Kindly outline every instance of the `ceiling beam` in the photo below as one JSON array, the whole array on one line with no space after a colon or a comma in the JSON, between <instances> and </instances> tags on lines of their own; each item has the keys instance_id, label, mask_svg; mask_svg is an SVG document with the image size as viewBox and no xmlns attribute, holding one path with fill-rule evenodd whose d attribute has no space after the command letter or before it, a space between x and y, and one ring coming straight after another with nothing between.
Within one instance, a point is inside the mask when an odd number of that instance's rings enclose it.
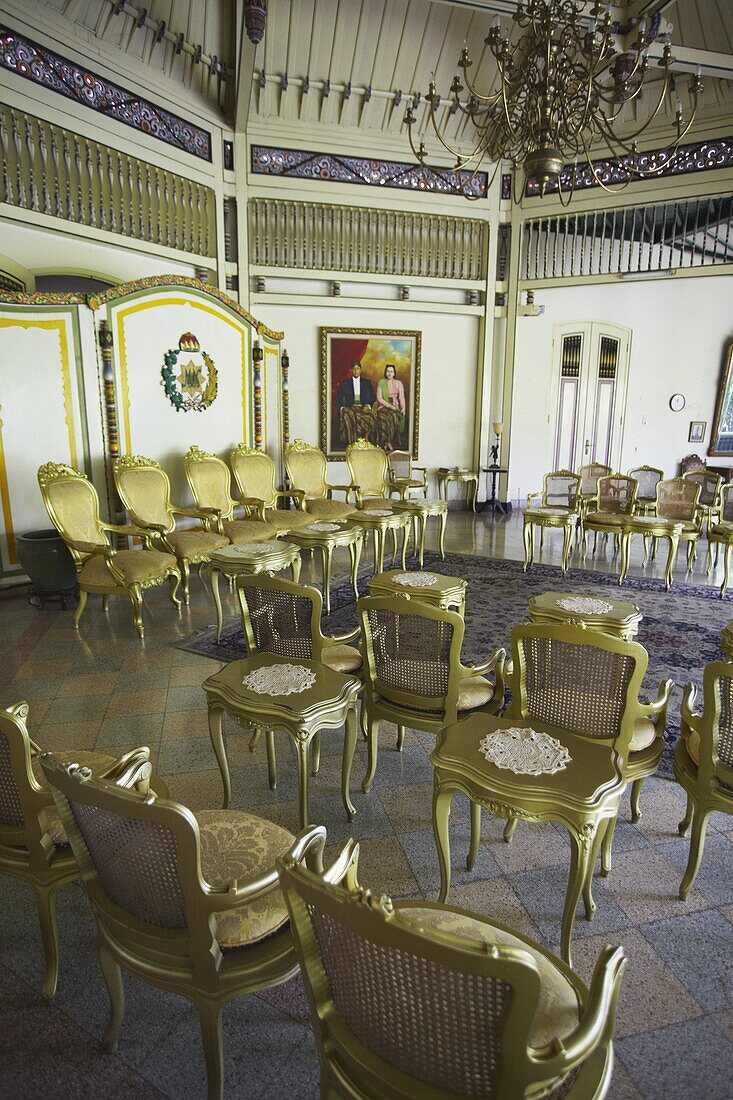
<instances>
[{"instance_id":1,"label":"ceiling beam","mask_svg":"<svg viewBox=\"0 0 733 1100\"><path fill-rule=\"evenodd\" d=\"M649 20L658 12L662 13L669 7L671 7L677 0L630 0L626 10L626 19L629 20L633 19L637 20L643 17Z\"/></svg>"}]
</instances>

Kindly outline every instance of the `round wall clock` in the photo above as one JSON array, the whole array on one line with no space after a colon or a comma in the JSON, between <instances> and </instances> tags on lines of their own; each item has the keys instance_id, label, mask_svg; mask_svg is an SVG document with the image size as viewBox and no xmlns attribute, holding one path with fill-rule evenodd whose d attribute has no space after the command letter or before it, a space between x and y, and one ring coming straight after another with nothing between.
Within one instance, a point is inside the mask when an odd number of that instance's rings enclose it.
<instances>
[{"instance_id":1,"label":"round wall clock","mask_svg":"<svg viewBox=\"0 0 733 1100\"><path fill-rule=\"evenodd\" d=\"M674 393L669 400L669 405L672 410L676 412L683 410L686 404L686 400L683 394L679 393Z\"/></svg>"}]
</instances>

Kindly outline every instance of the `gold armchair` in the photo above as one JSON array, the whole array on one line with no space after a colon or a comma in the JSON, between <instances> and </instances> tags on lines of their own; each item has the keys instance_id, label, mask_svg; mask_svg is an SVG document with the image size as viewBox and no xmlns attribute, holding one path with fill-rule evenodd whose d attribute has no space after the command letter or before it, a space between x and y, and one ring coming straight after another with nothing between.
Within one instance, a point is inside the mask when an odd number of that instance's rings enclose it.
<instances>
[{"instance_id":1,"label":"gold armchair","mask_svg":"<svg viewBox=\"0 0 733 1100\"><path fill-rule=\"evenodd\" d=\"M594 533L594 545L593 550L595 554L597 533L612 534L618 542L623 518L634 514L638 484L633 477L618 474L603 476L598 478L594 501L596 508L586 512L583 522L583 558L587 555L589 530Z\"/></svg>"},{"instance_id":2,"label":"gold armchair","mask_svg":"<svg viewBox=\"0 0 733 1100\"><path fill-rule=\"evenodd\" d=\"M235 519L235 509L244 507L230 496L230 471L222 460L193 444L184 458L184 467L188 483L200 512L211 517L212 525L232 543L252 541L265 541L274 537L277 531L263 519L247 518Z\"/></svg>"},{"instance_id":3,"label":"gold armchair","mask_svg":"<svg viewBox=\"0 0 733 1100\"><path fill-rule=\"evenodd\" d=\"M674 775L687 794L687 809L678 831L684 837L692 826L689 860L680 888L680 898L686 901L694 884L702 857L708 821L711 812L733 813L733 668L727 661L714 661L705 666L703 683L704 709L702 714L693 711L696 690L692 684L686 685L681 708L681 735L675 747Z\"/></svg>"},{"instance_id":4,"label":"gold armchair","mask_svg":"<svg viewBox=\"0 0 733 1100\"><path fill-rule=\"evenodd\" d=\"M613 473L612 468L601 463L590 463L580 467L578 472L580 479L578 506L581 522L594 505L598 510L598 482L601 477L608 476Z\"/></svg>"},{"instance_id":5,"label":"gold armchair","mask_svg":"<svg viewBox=\"0 0 733 1100\"><path fill-rule=\"evenodd\" d=\"M721 600L725 596L729 583L731 555L733 551L733 483L729 483L721 488L720 505L720 521L707 529L708 550L707 567L708 574L712 571L713 561L713 546L715 549L715 562L717 566L719 546L724 546L724 576L720 591Z\"/></svg>"},{"instance_id":6,"label":"gold armchair","mask_svg":"<svg viewBox=\"0 0 733 1100\"><path fill-rule=\"evenodd\" d=\"M721 493L724 483L723 477L704 468L687 471L682 475L684 479L698 484L700 488L699 506L708 530L715 522L720 522L721 516Z\"/></svg>"},{"instance_id":7,"label":"gold armchair","mask_svg":"<svg viewBox=\"0 0 733 1100\"><path fill-rule=\"evenodd\" d=\"M27 731L28 704L23 701L0 711L0 872L30 884L35 895L45 959L44 998L51 1000L58 984L59 937L56 913L56 894L60 887L78 878L78 867L69 847L66 834L40 764L41 749L31 739ZM118 761L107 754L73 750L56 751L56 759L67 762L74 760L100 776L109 776L119 781L129 780L131 767L137 779L137 766L149 760L149 753L137 750Z\"/></svg>"},{"instance_id":8,"label":"gold armchair","mask_svg":"<svg viewBox=\"0 0 733 1100\"><path fill-rule=\"evenodd\" d=\"M211 512L194 507L180 507L172 504L170 497L170 484L167 474L156 461L139 455L123 455L114 459L113 472L116 488L126 510L136 524L153 536L166 551L174 555L181 572L184 602L189 604L189 587L190 565L208 561L212 552L229 544L227 537L202 526L180 530L176 530L176 516L198 519L208 524L212 518Z\"/></svg>"},{"instance_id":9,"label":"gold armchair","mask_svg":"<svg viewBox=\"0 0 733 1100\"><path fill-rule=\"evenodd\" d=\"M249 447L242 443L230 454L231 465L240 493L240 503L261 520L266 520L278 533L285 533L289 530L312 522L311 516L305 511L305 494L300 490L277 490L275 486L275 470L273 460L263 451ZM297 510L280 511L276 506L280 499L293 499Z\"/></svg>"},{"instance_id":10,"label":"gold armchair","mask_svg":"<svg viewBox=\"0 0 733 1100\"><path fill-rule=\"evenodd\" d=\"M697 482L681 477L662 480L657 484L655 512L657 517L670 520L681 525L680 541L687 542L687 569L691 571L695 558L697 541L702 532L702 523L703 515L699 505L701 489ZM652 555L655 555L657 538L652 539L653 546Z\"/></svg>"},{"instance_id":11,"label":"gold armchair","mask_svg":"<svg viewBox=\"0 0 733 1100\"><path fill-rule=\"evenodd\" d=\"M351 479L351 488L355 494L358 507L365 510L388 508L390 504L390 479L388 458L386 452L380 447L374 445L365 439L358 439L346 448L345 456Z\"/></svg>"},{"instance_id":12,"label":"gold armchair","mask_svg":"<svg viewBox=\"0 0 733 1100\"><path fill-rule=\"evenodd\" d=\"M96 491L85 475L66 465L48 462L39 468L38 479L43 500L52 522L68 547L75 562L80 595L73 626L78 627L89 593L101 594L105 611L109 595L126 595L131 601L135 625L140 638L145 637L142 618L143 590L162 584L167 577L171 582L170 598L175 607L180 607L177 592L182 578L174 555L152 548L150 532L137 526L106 524L100 520L99 501ZM145 547L140 550L117 550L107 542L106 532L139 538Z\"/></svg>"},{"instance_id":13,"label":"gold armchair","mask_svg":"<svg viewBox=\"0 0 733 1100\"><path fill-rule=\"evenodd\" d=\"M569 565L573 535L580 517L580 476L569 470L557 470L543 476L543 491L528 493L526 509L523 514L523 535L525 552L524 571L532 564L534 559L534 527L540 527L540 550L543 546L545 528L559 528L563 530L563 547L561 561L562 572L566 572Z\"/></svg>"},{"instance_id":14,"label":"gold armchair","mask_svg":"<svg viewBox=\"0 0 733 1100\"><path fill-rule=\"evenodd\" d=\"M647 465L642 465L628 470L628 475L636 480L638 485L636 501L636 508L638 513L644 515L653 513L656 505L656 491L658 483L664 479L664 470Z\"/></svg>"},{"instance_id":15,"label":"gold armchair","mask_svg":"<svg viewBox=\"0 0 733 1100\"><path fill-rule=\"evenodd\" d=\"M348 501L353 489L348 485L329 484L327 480L327 460L325 454L319 449L297 439L285 449L284 458L285 468L292 488L304 494L306 511L312 516L321 518L342 519L354 514L354 506ZM332 500L332 491L340 491L346 494L346 501Z\"/></svg>"},{"instance_id":16,"label":"gold armchair","mask_svg":"<svg viewBox=\"0 0 733 1100\"><path fill-rule=\"evenodd\" d=\"M602 1099L610 1084L616 1008L626 961L623 948L605 947L597 961L590 988L556 956L531 939L465 910L422 901L392 902L388 896L375 897L357 884L358 846L351 840L341 853L345 884L335 887L288 857L277 864L308 999L321 1069L322 1097L378 1097L392 1100L466 1095L517 1100L530 1096Z\"/></svg>"},{"instance_id":17,"label":"gold armchair","mask_svg":"<svg viewBox=\"0 0 733 1100\"><path fill-rule=\"evenodd\" d=\"M315 862L320 862L325 829L309 829L297 840L285 829L249 814L233 811L203 811L196 814L173 802L119 789L111 784L90 778L85 768L62 766L48 753L42 762L95 916L99 957L110 1000L110 1016L102 1042L107 1051L115 1051L125 1009L121 967L143 981L191 1000L198 1010L207 1072L209 1100L221 1100L223 1093L222 1007L231 999L281 984L294 976L298 967L285 906L274 867L275 859L287 853L296 862L319 841Z\"/></svg>"},{"instance_id":18,"label":"gold armchair","mask_svg":"<svg viewBox=\"0 0 733 1100\"><path fill-rule=\"evenodd\" d=\"M427 468L413 464L411 452L395 450L388 454L390 495L396 492L402 501L409 499L411 492L422 493L423 497L427 498L428 489L427 480ZM420 473L420 477L413 476L416 471Z\"/></svg>"}]
</instances>

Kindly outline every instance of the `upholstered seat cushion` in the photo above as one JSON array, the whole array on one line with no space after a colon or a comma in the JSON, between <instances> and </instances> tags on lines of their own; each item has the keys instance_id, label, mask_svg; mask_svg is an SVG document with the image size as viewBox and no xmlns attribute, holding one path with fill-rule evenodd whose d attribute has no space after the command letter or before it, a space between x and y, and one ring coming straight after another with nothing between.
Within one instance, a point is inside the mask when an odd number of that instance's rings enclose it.
<instances>
[{"instance_id":1,"label":"upholstered seat cushion","mask_svg":"<svg viewBox=\"0 0 733 1100\"><path fill-rule=\"evenodd\" d=\"M528 953L538 968L540 979L540 994L536 1013L528 1037L528 1045L538 1047L550 1042L554 1037L564 1038L579 1025L579 1004L574 988L546 955L517 937L482 921L452 910L415 907L401 908L396 902L395 915L400 922L410 926L461 936L478 943L516 948Z\"/></svg>"},{"instance_id":2,"label":"upholstered seat cushion","mask_svg":"<svg viewBox=\"0 0 733 1100\"><path fill-rule=\"evenodd\" d=\"M525 510L523 514L526 519L531 520L536 518L546 520L555 519L559 521L571 521L577 519L577 512L567 507L532 507Z\"/></svg>"},{"instance_id":3,"label":"upholstered seat cushion","mask_svg":"<svg viewBox=\"0 0 733 1100\"><path fill-rule=\"evenodd\" d=\"M193 529L173 532L166 536L168 542L174 549L177 556L193 561L207 555L216 550L229 545L229 540L226 536L200 529Z\"/></svg>"},{"instance_id":4,"label":"upholstered seat cushion","mask_svg":"<svg viewBox=\"0 0 733 1100\"><path fill-rule=\"evenodd\" d=\"M645 716L639 716L634 723L634 728L629 748L630 753L642 751L652 744L656 736L656 727L653 721L649 718Z\"/></svg>"},{"instance_id":5,"label":"upholstered seat cushion","mask_svg":"<svg viewBox=\"0 0 733 1100\"><path fill-rule=\"evenodd\" d=\"M309 514L316 517L325 517L337 519L345 518L355 513L355 509L351 504L341 501L331 500L323 498L319 499L310 500L306 502L306 507Z\"/></svg>"},{"instance_id":6,"label":"upholstered seat cushion","mask_svg":"<svg viewBox=\"0 0 733 1100\"><path fill-rule=\"evenodd\" d=\"M720 537L722 539L728 539L733 540L733 523L729 522L722 522L716 524L710 528L709 534Z\"/></svg>"},{"instance_id":7,"label":"upholstered seat cushion","mask_svg":"<svg viewBox=\"0 0 733 1100\"><path fill-rule=\"evenodd\" d=\"M588 514L585 521L586 525L592 526L595 523L605 526L620 526L623 521L629 517L623 514L603 511L595 511Z\"/></svg>"},{"instance_id":8,"label":"upholstered seat cushion","mask_svg":"<svg viewBox=\"0 0 733 1100\"><path fill-rule=\"evenodd\" d=\"M195 813L200 833L201 868L204 879L212 886L225 887L235 879L244 882L272 870L276 859L284 855L294 842L294 836L282 827L248 813L228 810L208 810ZM254 943L274 933L289 920L282 893L277 888L255 902L216 915L216 935L220 946L232 948Z\"/></svg>"},{"instance_id":9,"label":"upholstered seat cushion","mask_svg":"<svg viewBox=\"0 0 733 1100\"><path fill-rule=\"evenodd\" d=\"M58 751L54 750L53 755L61 764L66 765L73 762L83 767L89 767L96 776L107 769L116 762L116 758L107 754L90 751L78 751L71 749ZM48 832L55 846L63 846L68 845L68 839L55 804L46 810ZM47 789L47 782L40 763L40 757L33 757L32 762L32 770L37 783Z\"/></svg>"},{"instance_id":10,"label":"upholstered seat cushion","mask_svg":"<svg viewBox=\"0 0 733 1100\"><path fill-rule=\"evenodd\" d=\"M683 537L685 535L700 535L700 528L694 523L686 521L676 521L681 523Z\"/></svg>"},{"instance_id":11,"label":"upholstered seat cushion","mask_svg":"<svg viewBox=\"0 0 733 1100\"><path fill-rule=\"evenodd\" d=\"M170 554L154 550L120 550L113 559L115 567L123 574L125 587L137 583L160 580L171 570L178 572L176 558ZM85 587L97 587L109 589L115 587L115 580L107 567L103 556L95 554L84 563L79 575L79 583Z\"/></svg>"},{"instance_id":12,"label":"upholstered seat cushion","mask_svg":"<svg viewBox=\"0 0 733 1100\"><path fill-rule=\"evenodd\" d=\"M390 508L393 502L387 498L375 497L366 497L362 503L362 509L366 511L375 510L380 510Z\"/></svg>"},{"instance_id":13,"label":"upholstered seat cushion","mask_svg":"<svg viewBox=\"0 0 733 1100\"><path fill-rule=\"evenodd\" d=\"M268 525L277 532L286 532L309 524L313 522L313 518L311 514L307 512L292 510L285 510L273 509L266 512Z\"/></svg>"},{"instance_id":14,"label":"upholstered seat cushion","mask_svg":"<svg viewBox=\"0 0 733 1100\"><path fill-rule=\"evenodd\" d=\"M232 544L242 543L252 541L266 541L271 539L276 535L276 530L269 522L253 519L241 519L237 520L223 520L223 528L226 536Z\"/></svg>"},{"instance_id":15,"label":"upholstered seat cushion","mask_svg":"<svg viewBox=\"0 0 733 1100\"><path fill-rule=\"evenodd\" d=\"M494 685L483 676L475 675L466 677L460 681L457 706L459 711L471 710L486 705L494 698Z\"/></svg>"},{"instance_id":16,"label":"upholstered seat cushion","mask_svg":"<svg viewBox=\"0 0 733 1100\"><path fill-rule=\"evenodd\" d=\"M335 671L346 673L357 671L361 669L363 665L362 656L358 649L346 644L337 644L323 649L321 657L322 663Z\"/></svg>"}]
</instances>

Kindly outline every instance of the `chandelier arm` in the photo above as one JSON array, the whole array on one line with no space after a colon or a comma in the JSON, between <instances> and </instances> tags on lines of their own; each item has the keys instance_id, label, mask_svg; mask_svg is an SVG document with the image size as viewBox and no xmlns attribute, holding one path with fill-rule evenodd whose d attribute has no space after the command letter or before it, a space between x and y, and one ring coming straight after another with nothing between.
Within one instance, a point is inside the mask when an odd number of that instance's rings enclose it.
<instances>
[{"instance_id":1,"label":"chandelier arm","mask_svg":"<svg viewBox=\"0 0 733 1100\"><path fill-rule=\"evenodd\" d=\"M586 156L587 162L595 181L603 190L612 195L621 194L626 188L631 179L628 180L618 188L610 188L605 184L596 170L594 163L591 161L589 153L586 150Z\"/></svg>"},{"instance_id":2,"label":"chandelier arm","mask_svg":"<svg viewBox=\"0 0 733 1100\"><path fill-rule=\"evenodd\" d=\"M438 140L450 155L456 158L456 168L462 168L476 158L479 154L484 140L483 135L471 154L464 154L447 143L442 136L435 120L436 111L430 110L431 125Z\"/></svg>"}]
</instances>

